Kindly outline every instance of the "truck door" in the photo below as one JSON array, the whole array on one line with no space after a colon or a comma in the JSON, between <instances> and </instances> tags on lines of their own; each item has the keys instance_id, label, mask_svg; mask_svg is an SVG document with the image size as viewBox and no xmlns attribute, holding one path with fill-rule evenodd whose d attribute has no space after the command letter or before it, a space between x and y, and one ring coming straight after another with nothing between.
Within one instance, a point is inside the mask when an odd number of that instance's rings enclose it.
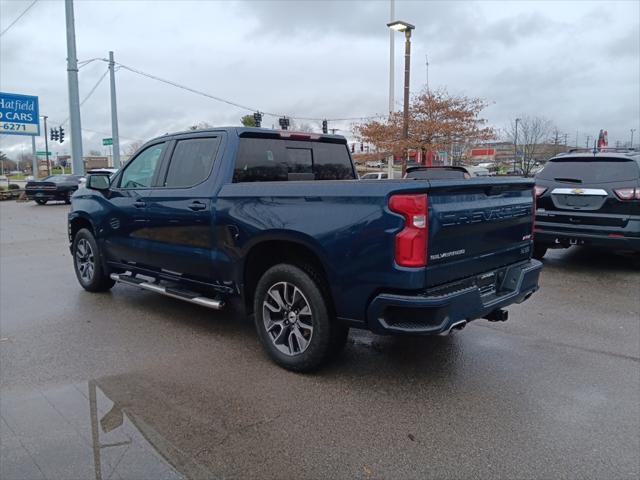
<instances>
[{"instance_id":1,"label":"truck door","mask_svg":"<svg viewBox=\"0 0 640 480\"><path fill-rule=\"evenodd\" d=\"M171 152L165 160L165 166L156 187L152 189L146 199L149 219L148 234L150 241L150 255L154 269L195 281L210 282L214 277L212 268L215 251L213 231L212 191L208 180L211 176L221 137L211 133L211 135L192 138L179 139L171 143Z\"/></svg>"},{"instance_id":2,"label":"truck door","mask_svg":"<svg viewBox=\"0 0 640 480\"><path fill-rule=\"evenodd\" d=\"M108 260L119 263L145 266L149 264L147 231L148 219L146 201L150 188L159 169L160 163L165 151L166 142L160 142L146 148L135 156L116 177L108 199L110 205L109 214L105 223L103 237Z\"/></svg>"}]
</instances>

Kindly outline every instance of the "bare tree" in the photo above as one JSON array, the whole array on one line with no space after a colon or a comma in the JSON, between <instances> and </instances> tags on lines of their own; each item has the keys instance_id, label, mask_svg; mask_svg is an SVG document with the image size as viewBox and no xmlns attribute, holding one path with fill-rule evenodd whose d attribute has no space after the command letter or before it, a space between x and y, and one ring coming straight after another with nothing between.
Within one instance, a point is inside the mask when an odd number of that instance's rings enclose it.
<instances>
[{"instance_id":1,"label":"bare tree","mask_svg":"<svg viewBox=\"0 0 640 480\"><path fill-rule=\"evenodd\" d=\"M96 149L92 149L89 151L89 155L94 156L100 156L102 155L100 151Z\"/></svg>"},{"instance_id":2,"label":"bare tree","mask_svg":"<svg viewBox=\"0 0 640 480\"><path fill-rule=\"evenodd\" d=\"M313 132L313 127L308 123L301 123L295 127L295 130L302 132Z\"/></svg>"},{"instance_id":3,"label":"bare tree","mask_svg":"<svg viewBox=\"0 0 640 480\"><path fill-rule=\"evenodd\" d=\"M126 154L128 155L132 155L145 143L141 141L133 141L127 146L126 150Z\"/></svg>"},{"instance_id":4,"label":"bare tree","mask_svg":"<svg viewBox=\"0 0 640 480\"><path fill-rule=\"evenodd\" d=\"M200 121L195 124L190 126L188 130L201 130L213 128L214 127L210 124L204 121Z\"/></svg>"},{"instance_id":5,"label":"bare tree","mask_svg":"<svg viewBox=\"0 0 640 480\"><path fill-rule=\"evenodd\" d=\"M506 129L506 134L508 141L515 144L517 139L517 149L520 165L524 176L530 176L537 160L541 160L540 156L543 142L547 140L554 128L553 123L544 117L521 115L518 124L516 140L516 124L515 120L511 122L510 126Z\"/></svg>"}]
</instances>

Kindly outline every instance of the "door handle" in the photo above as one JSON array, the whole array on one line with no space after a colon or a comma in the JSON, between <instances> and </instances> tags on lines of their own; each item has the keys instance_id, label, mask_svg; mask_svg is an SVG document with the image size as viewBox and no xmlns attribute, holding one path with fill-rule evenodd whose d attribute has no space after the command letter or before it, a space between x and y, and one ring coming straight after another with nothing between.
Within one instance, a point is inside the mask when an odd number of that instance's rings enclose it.
<instances>
[{"instance_id":1,"label":"door handle","mask_svg":"<svg viewBox=\"0 0 640 480\"><path fill-rule=\"evenodd\" d=\"M188 208L194 211L199 211L207 209L205 204L201 202L195 201L188 206Z\"/></svg>"},{"instance_id":2,"label":"door handle","mask_svg":"<svg viewBox=\"0 0 640 480\"><path fill-rule=\"evenodd\" d=\"M139 208L145 208L146 204L144 201L138 200L133 203L133 205L134 207Z\"/></svg>"}]
</instances>

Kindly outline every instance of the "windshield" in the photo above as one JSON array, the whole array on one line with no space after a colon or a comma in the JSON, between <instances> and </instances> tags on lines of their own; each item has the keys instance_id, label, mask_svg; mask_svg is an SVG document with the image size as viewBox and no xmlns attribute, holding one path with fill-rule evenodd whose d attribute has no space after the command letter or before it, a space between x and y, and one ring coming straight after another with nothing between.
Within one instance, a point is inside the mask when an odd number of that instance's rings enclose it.
<instances>
[{"instance_id":1,"label":"windshield","mask_svg":"<svg viewBox=\"0 0 640 480\"><path fill-rule=\"evenodd\" d=\"M638 179L640 172L639 167L637 162L631 159L607 158L601 158L595 159L587 157L583 158L560 158L549 161L544 168L538 175L538 178L546 180L564 181L576 183L588 183L613 182Z\"/></svg>"}]
</instances>

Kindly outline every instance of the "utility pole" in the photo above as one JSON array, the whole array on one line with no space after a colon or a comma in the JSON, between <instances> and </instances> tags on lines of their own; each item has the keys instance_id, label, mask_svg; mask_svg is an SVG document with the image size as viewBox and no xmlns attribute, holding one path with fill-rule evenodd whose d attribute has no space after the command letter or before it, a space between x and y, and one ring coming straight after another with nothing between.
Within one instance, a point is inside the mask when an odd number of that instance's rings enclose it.
<instances>
[{"instance_id":1,"label":"utility pole","mask_svg":"<svg viewBox=\"0 0 640 480\"><path fill-rule=\"evenodd\" d=\"M47 176L51 175L51 171L49 161L48 141L48 137L49 133L47 127L47 120L48 116L43 116L44 124L45 149L45 154L47 169Z\"/></svg>"},{"instance_id":2,"label":"utility pole","mask_svg":"<svg viewBox=\"0 0 640 480\"><path fill-rule=\"evenodd\" d=\"M72 173L83 176L84 172L80 108L78 81L78 72L76 47L73 0L65 0L66 33L67 41L67 67L68 77L69 107L70 129L71 133Z\"/></svg>"},{"instance_id":3,"label":"utility pole","mask_svg":"<svg viewBox=\"0 0 640 480\"><path fill-rule=\"evenodd\" d=\"M111 102L111 112L112 134L112 150L113 168L120 169L120 159L119 138L117 112L116 94L115 75L115 67L113 51L109 51L110 88Z\"/></svg>"},{"instance_id":4,"label":"utility pole","mask_svg":"<svg viewBox=\"0 0 640 480\"><path fill-rule=\"evenodd\" d=\"M630 129L631 134L630 143L630 148L633 148L633 140L635 129Z\"/></svg>"},{"instance_id":5,"label":"utility pole","mask_svg":"<svg viewBox=\"0 0 640 480\"><path fill-rule=\"evenodd\" d=\"M516 173L517 159L517 148L518 128L518 124L520 121L520 119L516 117L515 121L515 125L514 146L514 155L513 170L514 174Z\"/></svg>"},{"instance_id":6,"label":"utility pole","mask_svg":"<svg viewBox=\"0 0 640 480\"><path fill-rule=\"evenodd\" d=\"M36 148L35 135L31 135L32 149L32 174L34 178L35 181L37 181L39 172L37 156L36 152ZM46 131L45 134L46 136Z\"/></svg>"},{"instance_id":7,"label":"utility pole","mask_svg":"<svg viewBox=\"0 0 640 480\"><path fill-rule=\"evenodd\" d=\"M389 30L390 38L390 57L389 80L389 121L391 122L394 110L395 110L394 99L394 91L395 87L394 82L395 72L394 59L395 49L394 36L395 32L393 30ZM394 156L392 151L387 160L388 164L388 178L393 180L393 172ZM390 0L390 17L389 22L393 22L395 19L395 0Z\"/></svg>"},{"instance_id":8,"label":"utility pole","mask_svg":"<svg viewBox=\"0 0 640 480\"><path fill-rule=\"evenodd\" d=\"M586 148L589 148L590 146L590 142L591 136L589 135L587 135L586 146Z\"/></svg>"}]
</instances>

